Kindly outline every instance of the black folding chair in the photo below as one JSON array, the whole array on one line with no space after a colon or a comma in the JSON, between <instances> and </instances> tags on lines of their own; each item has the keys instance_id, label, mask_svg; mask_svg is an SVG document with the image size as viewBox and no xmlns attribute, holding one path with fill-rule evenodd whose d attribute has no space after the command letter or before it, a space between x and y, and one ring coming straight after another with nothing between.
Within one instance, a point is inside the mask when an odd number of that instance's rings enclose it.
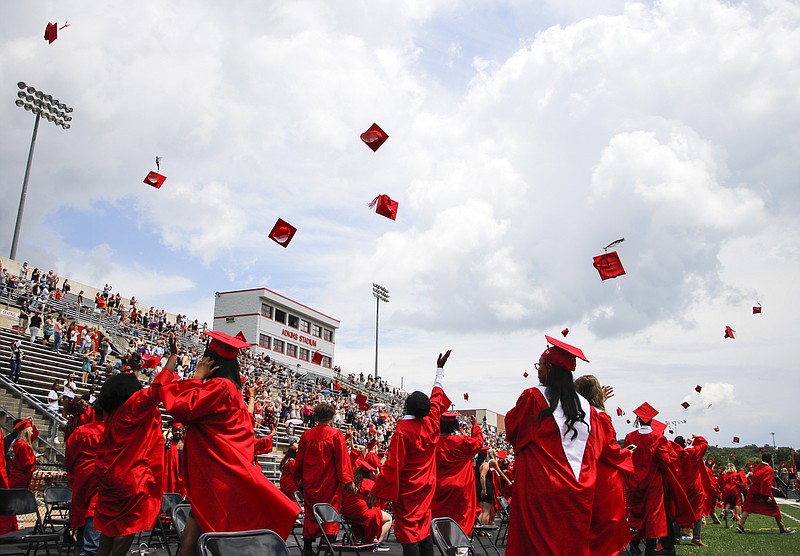
<instances>
[{"instance_id":1,"label":"black folding chair","mask_svg":"<svg viewBox=\"0 0 800 556\"><path fill-rule=\"evenodd\" d=\"M474 553L471 541L457 523L452 519L448 517L436 518L431 521L431 533L432 539L441 556L455 556L460 553Z\"/></svg>"},{"instance_id":2,"label":"black folding chair","mask_svg":"<svg viewBox=\"0 0 800 556\"><path fill-rule=\"evenodd\" d=\"M181 495L176 493L164 493L162 496L162 503L161 510L151 531L147 542L148 546L152 546L153 538L157 537L157 543L161 544L167 552L168 556L172 556L170 548L170 541L176 540L171 536L172 526L172 513L175 506L183 502L185 498Z\"/></svg>"},{"instance_id":3,"label":"black folding chair","mask_svg":"<svg viewBox=\"0 0 800 556\"><path fill-rule=\"evenodd\" d=\"M508 526L509 528L511 506L504 496L499 496L498 500L500 507L498 514L500 517L500 521L497 536L497 544L501 545L505 543L508 532Z\"/></svg>"},{"instance_id":4,"label":"black folding chair","mask_svg":"<svg viewBox=\"0 0 800 556\"><path fill-rule=\"evenodd\" d=\"M36 514L36 520L32 534L9 533L0 537L0 545L27 545L27 554L34 548L34 555L38 554L39 544L43 545L46 553L50 555L49 543L54 543L56 550L56 554L60 554L60 536L55 533L43 533L43 524L36 500L32 492L26 489L0 489L0 516L16 516L32 514Z\"/></svg>"},{"instance_id":5,"label":"black folding chair","mask_svg":"<svg viewBox=\"0 0 800 556\"><path fill-rule=\"evenodd\" d=\"M71 488L64 486L50 486L44 489L43 495L45 506L45 514L42 524L42 532L46 532L48 528L54 533L60 532L63 536L64 531L69 528L69 513L72 496L72 492Z\"/></svg>"},{"instance_id":6,"label":"black folding chair","mask_svg":"<svg viewBox=\"0 0 800 556\"><path fill-rule=\"evenodd\" d=\"M488 555L489 553L484 542L485 540L498 556L502 556L494 541L493 537L494 533L499 531L499 525L489 524L485 525L481 524L477 516L471 539L473 542L477 538L483 552Z\"/></svg>"},{"instance_id":7,"label":"black folding chair","mask_svg":"<svg viewBox=\"0 0 800 556\"><path fill-rule=\"evenodd\" d=\"M325 554L336 554L340 555L344 552L352 552L358 554L362 552L371 552L375 545L374 543L353 543L353 536L348 523L342 519L341 515L330 504L322 503L318 503L313 506L314 517L321 531L321 540L317 550L317 556L325 549ZM329 535L326 531L326 527L334 523L337 527L337 534ZM343 533L341 539L339 539L339 532Z\"/></svg>"},{"instance_id":8,"label":"black folding chair","mask_svg":"<svg viewBox=\"0 0 800 556\"><path fill-rule=\"evenodd\" d=\"M176 556L180 555L180 546L182 541L182 537L191 508L191 504L186 504L183 503L175 505L172 511L172 526L178 541L178 547L176 551Z\"/></svg>"},{"instance_id":9,"label":"black folding chair","mask_svg":"<svg viewBox=\"0 0 800 556\"><path fill-rule=\"evenodd\" d=\"M201 535L198 540L198 551L201 556L290 556L289 550L279 535L269 529L229 533L206 533Z\"/></svg>"}]
</instances>

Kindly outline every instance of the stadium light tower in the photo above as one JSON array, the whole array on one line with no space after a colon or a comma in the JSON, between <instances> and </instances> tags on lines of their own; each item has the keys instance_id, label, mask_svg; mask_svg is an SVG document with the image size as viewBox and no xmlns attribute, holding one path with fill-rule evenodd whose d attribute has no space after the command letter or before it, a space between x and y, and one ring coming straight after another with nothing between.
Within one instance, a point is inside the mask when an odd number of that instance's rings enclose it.
<instances>
[{"instance_id":1,"label":"stadium light tower","mask_svg":"<svg viewBox=\"0 0 800 556\"><path fill-rule=\"evenodd\" d=\"M376 299L376 322L375 345L375 363L374 374L375 380L379 380L378 369L378 342L379 320L379 312L380 302L389 303L389 293L386 288L376 283L373 283L373 295Z\"/></svg>"},{"instance_id":2,"label":"stadium light tower","mask_svg":"<svg viewBox=\"0 0 800 556\"><path fill-rule=\"evenodd\" d=\"M19 90L15 104L27 111L31 112L36 116L32 136L14 231L10 254L10 259L15 259L23 212L25 203L30 172L40 119L43 118L65 130L70 129L73 109L53 97L22 82L17 82Z\"/></svg>"}]
</instances>

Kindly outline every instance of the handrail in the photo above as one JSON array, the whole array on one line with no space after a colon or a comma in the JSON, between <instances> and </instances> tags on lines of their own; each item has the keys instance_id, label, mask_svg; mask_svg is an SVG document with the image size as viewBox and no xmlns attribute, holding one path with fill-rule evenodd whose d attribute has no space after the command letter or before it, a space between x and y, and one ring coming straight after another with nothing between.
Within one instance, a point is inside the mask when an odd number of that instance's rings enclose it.
<instances>
[{"instance_id":1,"label":"handrail","mask_svg":"<svg viewBox=\"0 0 800 556\"><path fill-rule=\"evenodd\" d=\"M19 396L19 403L16 418L22 419L22 408L23 400L40 413L40 417L46 420L56 421L56 434L58 430L57 426L65 426L68 422L60 416L49 411L43 404L23 390L5 376L0 374L0 379L7 389L8 389L14 394ZM49 438L49 435L40 435L39 440L44 443L51 449L63 456L63 452L53 443L53 438ZM3 411L13 418L13 413L3 408Z\"/></svg>"}]
</instances>

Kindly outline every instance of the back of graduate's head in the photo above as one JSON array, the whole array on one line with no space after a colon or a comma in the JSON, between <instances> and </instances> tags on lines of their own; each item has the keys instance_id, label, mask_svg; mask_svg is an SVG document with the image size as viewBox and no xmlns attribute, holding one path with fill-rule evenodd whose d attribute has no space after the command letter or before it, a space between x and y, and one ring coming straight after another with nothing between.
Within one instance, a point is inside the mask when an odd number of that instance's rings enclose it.
<instances>
[{"instance_id":1,"label":"back of graduate's head","mask_svg":"<svg viewBox=\"0 0 800 556\"><path fill-rule=\"evenodd\" d=\"M605 411L602 388L598 379L593 375L584 375L575 379L574 384L576 391L590 403L594 407Z\"/></svg>"},{"instance_id":2,"label":"back of graduate's head","mask_svg":"<svg viewBox=\"0 0 800 556\"><path fill-rule=\"evenodd\" d=\"M762 462L767 463L771 465L773 460L772 455L768 452L764 451L766 452L762 452L761 456Z\"/></svg>"},{"instance_id":3,"label":"back of graduate's head","mask_svg":"<svg viewBox=\"0 0 800 556\"><path fill-rule=\"evenodd\" d=\"M328 403L323 402L316 404L313 410L313 414L318 423L327 423L332 420L334 416L336 411L334 407Z\"/></svg>"},{"instance_id":4,"label":"back of graduate's head","mask_svg":"<svg viewBox=\"0 0 800 556\"><path fill-rule=\"evenodd\" d=\"M686 446L686 443L684 437L679 435L675 437L674 442L683 448L687 447Z\"/></svg>"},{"instance_id":5,"label":"back of graduate's head","mask_svg":"<svg viewBox=\"0 0 800 556\"><path fill-rule=\"evenodd\" d=\"M143 388L137 377L131 373L120 373L107 379L103 385L94 404L106 415L111 413L120 406L124 404L133 394Z\"/></svg>"},{"instance_id":6,"label":"back of graduate's head","mask_svg":"<svg viewBox=\"0 0 800 556\"><path fill-rule=\"evenodd\" d=\"M212 349L206 348L203 357L209 357L217 368L213 373L208 376L208 379L221 378L226 378L232 382L240 391L242 388L241 371L240 366L238 361L238 357L228 358L222 356Z\"/></svg>"},{"instance_id":7,"label":"back of graduate's head","mask_svg":"<svg viewBox=\"0 0 800 556\"><path fill-rule=\"evenodd\" d=\"M418 418L426 417L430 412L430 398L424 393L420 391L413 391L407 398L405 404L405 413Z\"/></svg>"},{"instance_id":8,"label":"back of graduate's head","mask_svg":"<svg viewBox=\"0 0 800 556\"><path fill-rule=\"evenodd\" d=\"M459 424L457 420L450 420L440 419L440 427L441 435L449 435L454 433L459 429Z\"/></svg>"}]
</instances>

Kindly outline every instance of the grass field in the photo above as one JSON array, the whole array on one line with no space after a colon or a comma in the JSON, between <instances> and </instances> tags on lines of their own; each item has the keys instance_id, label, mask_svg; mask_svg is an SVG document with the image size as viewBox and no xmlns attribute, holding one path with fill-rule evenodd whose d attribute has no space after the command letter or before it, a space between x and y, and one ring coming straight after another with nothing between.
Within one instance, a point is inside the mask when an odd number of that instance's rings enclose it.
<instances>
[{"instance_id":1,"label":"grass field","mask_svg":"<svg viewBox=\"0 0 800 556\"><path fill-rule=\"evenodd\" d=\"M773 518L754 514L748 517L746 525L747 533L743 535L735 532L735 522L731 522L731 528L727 529L722 525L711 525L711 519L706 519L709 524L702 528L701 538L708 547L697 547L686 544L682 544L676 547L677 555L734 556L765 556L769 555L784 556L800 556L800 507L788 505L781 505L781 511L791 517L784 516L784 522L787 527L799 530L793 535L779 535L777 525Z\"/></svg>"}]
</instances>

